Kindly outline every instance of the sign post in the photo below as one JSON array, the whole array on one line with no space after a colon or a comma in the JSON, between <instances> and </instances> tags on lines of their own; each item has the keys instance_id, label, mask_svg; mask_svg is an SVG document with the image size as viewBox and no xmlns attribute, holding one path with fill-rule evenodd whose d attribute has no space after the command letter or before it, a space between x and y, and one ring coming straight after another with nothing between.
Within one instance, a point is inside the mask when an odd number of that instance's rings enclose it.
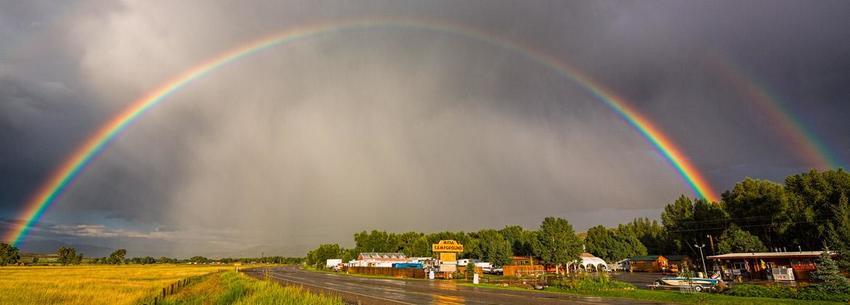
<instances>
[{"instance_id":1,"label":"sign post","mask_svg":"<svg viewBox=\"0 0 850 305\"><path fill-rule=\"evenodd\" d=\"M432 245L432 252L436 253L440 261L439 272L452 273L457 271L457 254L464 251L463 245L454 240L441 240L437 243Z\"/></svg>"}]
</instances>

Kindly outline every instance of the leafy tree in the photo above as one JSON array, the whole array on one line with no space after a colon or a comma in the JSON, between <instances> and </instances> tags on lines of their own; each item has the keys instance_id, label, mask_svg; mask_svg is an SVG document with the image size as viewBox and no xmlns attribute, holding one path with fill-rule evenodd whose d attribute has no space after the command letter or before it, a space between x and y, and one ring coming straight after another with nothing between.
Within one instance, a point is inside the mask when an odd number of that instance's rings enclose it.
<instances>
[{"instance_id":1,"label":"leafy tree","mask_svg":"<svg viewBox=\"0 0 850 305\"><path fill-rule=\"evenodd\" d=\"M117 265L123 263L127 252L126 249L119 249L111 253L107 260L108 263Z\"/></svg>"},{"instance_id":2,"label":"leafy tree","mask_svg":"<svg viewBox=\"0 0 850 305\"><path fill-rule=\"evenodd\" d=\"M507 226L498 232L500 232L511 246L512 255L521 256L526 256L533 255L532 244L532 236L531 232L517 225Z\"/></svg>"},{"instance_id":3,"label":"leafy tree","mask_svg":"<svg viewBox=\"0 0 850 305\"><path fill-rule=\"evenodd\" d=\"M719 236L728 223L728 216L720 204L710 203L702 199L693 200L683 195L671 204L667 205L661 215L662 223L666 231L671 238L674 252L681 254L688 253L694 255L698 255L698 251L691 246L694 243L701 243L707 240L706 235Z\"/></svg>"},{"instance_id":4,"label":"leafy tree","mask_svg":"<svg viewBox=\"0 0 850 305\"><path fill-rule=\"evenodd\" d=\"M363 231L354 235L355 243L356 244L355 248L359 252L397 252L400 248L399 236L395 234L374 230L370 232Z\"/></svg>"},{"instance_id":5,"label":"leafy tree","mask_svg":"<svg viewBox=\"0 0 850 305\"><path fill-rule=\"evenodd\" d=\"M16 264L20 259L20 254L18 248L12 245L4 243L0 243L0 266L4 266L10 264Z\"/></svg>"},{"instance_id":6,"label":"leafy tree","mask_svg":"<svg viewBox=\"0 0 850 305\"><path fill-rule=\"evenodd\" d=\"M785 179L785 188L795 199L792 203L792 210L794 218L794 225L788 230L786 238L806 249L819 249L823 247L822 241L829 238L828 224L834 217L833 213L840 202L842 196L850 197L850 174L842 169L819 172L815 170L806 173L790 176Z\"/></svg>"},{"instance_id":7,"label":"leafy tree","mask_svg":"<svg viewBox=\"0 0 850 305\"><path fill-rule=\"evenodd\" d=\"M62 246L57 251L58 259L57 257L57 262L58 262L63 265L72 264L77 256L75 248Z\"/></svg>"},{"instance_id":8,"label":"leafy tree","mask_svg":"<svg viewBox=\"0 0 850 305\"><path fill-rule=\"evenodd\" d=\"M427 257L432 255L431 248L431 243L427 237L423 235L416 239L409 247L405 248L405 254L410 257Z\"/></svg>"},{"instance_id":9,"label":"leafy tree","mask_svg":"<svg viewBox=\"0 0 850 305\"><path fill-rule=\"evenodd\" d=\"M307 262L308 264L317 268L324 268L327 259L337 259L342 257L343 249L337 244L321 244L318 248L314 250L309 252L307 256Z\"/></svg>"},{"instance_id":10,"label":"leafy tree","mask_svg":"<svg viewBox=\"0 0 850 305\"><path fill-rule=\"evenodd\" d=\"M508 242L497 230L483 230L478 233L479 246L478 247L481 254L480 259L490 262L494 267L499 267L510 262L511 250L510 244Z\"/></svg>"},{"instance_id":11,"label":"leafy tree","mask_svg":"<svg viewBox=\"0 0 850 305\"><path fill-rule=\"evenodd\" d=\"M475 264L472 262L468 262L470 263L467 263L465 272L464 277L465 275L465 279L471 276L475 273Z\"/></svg>"},{"instance_id":12,"label":"leafy tree","mask_svg":"<svg viewBox=\"0 0 850 305\"><path fill-rule=\"evenodd\" d=\"M759 239L758 237L748 232L741 229L735 225L731 225L718 239L717 250L719 254L738 252L763 252L768 250Z\"/></svg>"},{"instance_id":13,"label":"leafy tree","mask_svg":"<svg viewBox=\"0 0 850 305\"><path fill-rule=\"evenodd\" d=\"M830 293L839 294L843 294L850 293L850 281L840 273L838 266L834 260L831 257L829 249L827 247L822 253L817 263L817 267L816 271L812 272L812 277L820 282L817 286L817 289Z\"/></svg>"},{"instance_id":14,"label":"leafy tree","mask_svg":"<svg viewBox=\"0 0 850 305\"><path fill-rule=\"evenodd\" d=\"M582 251L581 246L581 242L575 234L573 228L567 220L560 218L546 217L540 226L538 236L538 243L535 244L534 253L545 262L556 266L556 270L570 262L578 260Z\"/></svg>"},{"instance_id":15,"label":"leafy tree","mask_svg":"<svg viewBox=\"0 0 850 305\"><path fill-rule=\"evenodd\" d=\"M39 258L36 256L32 258L32 263L35 264L39 262Z\"/></svg>"},{"instance_id":16,"label":"leafy tree","mask_svg":"<svg viewBox=\"0 0 850 305\"><path fill-rule=\"evenodd\" d=\"M84 253L77 253L72 260L71 263L77 265L81 264L83 260L84 255L82 254Z\"/></svg>"},{"instance_id":17,"label":"leafy tree","mask_svg":"<svg viewBox=\"0 0 850 305\"><path fill-rule=\"evenodd\" d=\"M423 233L415 232L405 232L397 235L398 244L398 248L396 251L402 252L406 255L411 256L412 249L416 240L417 240L425 235ZM395 252L394 250L390 252Z\"/></svg>"},{"instance_id":18,"label":"leafy tree","mask_svg":"<svg viewBox=\"0 0 850 305\"><path fill-rule=\"evenodd\" d=\"M163 256L157 260L157 263L164 264L172 263L176 262L176 260ZM227 263L232 262L232 259L229 259L231 260ZM222 259L223 263L225 259Z\"/></svg>"},{"instance_id":19,"label":"leafy tree","mask_svg":"<svg viewBox=\"0 0 850 305\"><path fill-rule=\"evenodd\" d=\"M211 261L207 258L202 256L194 256L189 259L190 262L198 264L205 264Z\"/></svg>"},{"instance_id":20,"label":"leafy tree","mask_svg":"<svg viewBox=\"0 0 850 305\"><path fill-rule=\"evenodd\" d=\"M838 258L838 264L841 269L850 270L850 204L847 196L842 195L839 199L838 205L833 208L833 220L827 224L827 240L832 247L836 249L839 255Z\"/></svg>"},{"instance_id":21,"label":"leafy tree","mask_svg":"<svg viewBox=\"0 0 850 305\"><path fill-rule=\"evenodd\" d=\"M647 218L635 218L632 222L619 225L617 229L620 232L632 234L636 236L641 243L645 246L647 253L652 254L663 254L672 253L673 251L670 240L663 226L655 220L651 220Z\"/></svg>"},{"instance_id":22,"label":"leafy tree","mask_svg":"<svg viewBox=\"0 0 850 305\"><path fill-rule=\"evenodd\" d=\"M611 230L600 225L589 229L585 241L586 251L587 251L609 262L617 261L626 258L638 255L646 255L647 251L643 245L631 231L625 230Z\"/></svg>"},{"instance_id":23,"label":"leafy tree","mask_svg":"<svg viewBox=\"0 0 850 305\"><path fill-rule=\"evenodd\" d=\"M790 228L794 221L792 217L792 200L782 185L769 181L746 178L743 182L737 183L733 189L722 194L723 202L730 217L730 221L770 244L775 243L780 244L784 241L778 239Z\"/></svg>"}]
</instances>

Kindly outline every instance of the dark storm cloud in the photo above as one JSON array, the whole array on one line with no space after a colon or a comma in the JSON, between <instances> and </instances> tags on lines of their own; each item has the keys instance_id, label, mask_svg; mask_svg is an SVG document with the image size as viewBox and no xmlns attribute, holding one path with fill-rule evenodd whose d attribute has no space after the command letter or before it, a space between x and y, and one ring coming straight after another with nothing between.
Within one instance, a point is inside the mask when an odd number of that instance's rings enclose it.
<instances>
[{"instance_id":1,"label":"dark storm cloud","mask_svg":"<svg viewBox=\"0 0 850 305\"><path fill-rule=\"evenodd\" d=\"M34 238L115 246L128 237L145 253L177 254L276 251L293 256L319 242L347 242L351 231L374 228L394 230L469 230L515 223L533 227L544 216L557 215L570 219L579 229L653 214L680 193L691 194L673 170L636 132L581 88L519 54L456 36L429 32L382 28L311 38L258 54L220 69L175 94L131 126L80 176L51 209ZM711 66L712 55L733 62L765 83L845 161L850 157L847 139L850 86L847 2L761 1L746 2L618 1L571 2L557 1L495 1L219 2L91 2L80 3L14 2L0 5L0 39L13 42L0 48L0 216L14 218L22 203L85 135L134 98L197 62L257 37L305 23L372 16L410 16L446 20L502 35L572 62L626 98L664 130L721 191L745 176L776 179L808 168L760 113ZM400 211L415 211L412 218L397 217Z\"/></svg>"}]
</instances>

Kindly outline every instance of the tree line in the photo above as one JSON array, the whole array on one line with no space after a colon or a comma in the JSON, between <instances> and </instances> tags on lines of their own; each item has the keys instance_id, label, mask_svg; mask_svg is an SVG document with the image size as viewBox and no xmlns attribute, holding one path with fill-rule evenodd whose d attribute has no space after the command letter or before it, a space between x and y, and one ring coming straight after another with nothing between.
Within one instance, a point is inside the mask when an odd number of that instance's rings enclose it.
<instances>
[{"instance_id":1,"label":"tree line","mask_svg":"<svg viewBox=\"0 0 850 305\"><path fill-rule=\"evenodd\" d=\"M355 247L346 249L336 244L323 244L307 253L307 263L321 268L327 259L338 258L348 261L363 252L401 252L410 257L432 257L431 244L446 239L452 239L464 244L465 250L459 257L486 260L498 266L508 263L511 256L535 256L550 264L561 266L578 259L583 250L611 262L639 255L689 255L695 257L700 255L696 246L707 245L704 249L706 255L740 252L816 250L828 248L843 254L850 254L850 174L842 169L823 171L814 170L786 177L784 183L747 178L723 193L719 202L709 202L703 199L682 196L665 205L659 221L641 217L613 228L595 226L577 235L566 219L547 217L536 230L529 230L517 225L507 226L500 230L486 229L475 232L440 232L427 234L418 232L394 233L376 230L354 234ZM839 265L846 270L850 268L850 255L840 255Z\"/></svg>"},{"instance_id":2,"label":"tree line","mask_svg":"<svg viewBox=\"0 0 850 305\"><path fill-rule=\"evenodd\" d=\"M158 258L148 256L127 258L127 249L117 249L108 256L97 258L89 258L87 263L92 264L107 264L111 265L130 264L138 264L142 265L151 264L186 264L190 263L199 264L206 264L215 263L230 264L238 262L247 264L252 263L283 264L302 264L305 259L298 257L268 256L255 258L244 257L238 258L230 258L212 259L201 256L196 256L186 259L171 258L163 256ZM61 246L56 253L57 257L55 263L63 265L78 265L86 262L82 253L78 253L76 249L72 247ZM21 260L21 254L17 247L4 243L0 243L0 266L11 265L18 264ZM40 263L39 257L34 256L30 262L32 264ZM51 262L40 262L46 264Z\"/></svg>"}]
</instances>

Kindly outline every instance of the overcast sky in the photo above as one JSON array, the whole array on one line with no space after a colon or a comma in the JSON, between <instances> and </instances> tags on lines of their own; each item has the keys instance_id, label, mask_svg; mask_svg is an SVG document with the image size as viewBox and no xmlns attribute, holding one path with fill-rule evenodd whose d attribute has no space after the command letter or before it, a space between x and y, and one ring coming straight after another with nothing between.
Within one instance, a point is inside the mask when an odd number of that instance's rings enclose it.
<instances>
[{"instance_id":1,"label":"overcast sky","mask_svg":"<svg viewBox=\"0 0 850 305\"><path fill-rule=\"evenodd\" d=\"M351 233L361 230L417 231L470 230L516 224L533 229L546 216L566 217L580 231L597 224L614 225L642 216L657 218L661 208L681 194L695 196L672 166L624 120L569 79L519 53L479 41L440 32L385 26L310 37L254 55L217 70L174 94L129 127L59 197L24 244L52 241L129 249L129 255L298 255L324 241L352 245ZM215 55L261 37L301 25L356 18L426 18L461 25L515 40L575 65L625 98L671 138L719 192L745 177L777 180L813 167L769 116L725 72L739 70L769 90L781 105L845 165L850 154L850 1L771 1L205 1L0 1L0 231L17 221L24 203L83 139L133 100L175 75Z\"/></svg>"}]
</instances>

